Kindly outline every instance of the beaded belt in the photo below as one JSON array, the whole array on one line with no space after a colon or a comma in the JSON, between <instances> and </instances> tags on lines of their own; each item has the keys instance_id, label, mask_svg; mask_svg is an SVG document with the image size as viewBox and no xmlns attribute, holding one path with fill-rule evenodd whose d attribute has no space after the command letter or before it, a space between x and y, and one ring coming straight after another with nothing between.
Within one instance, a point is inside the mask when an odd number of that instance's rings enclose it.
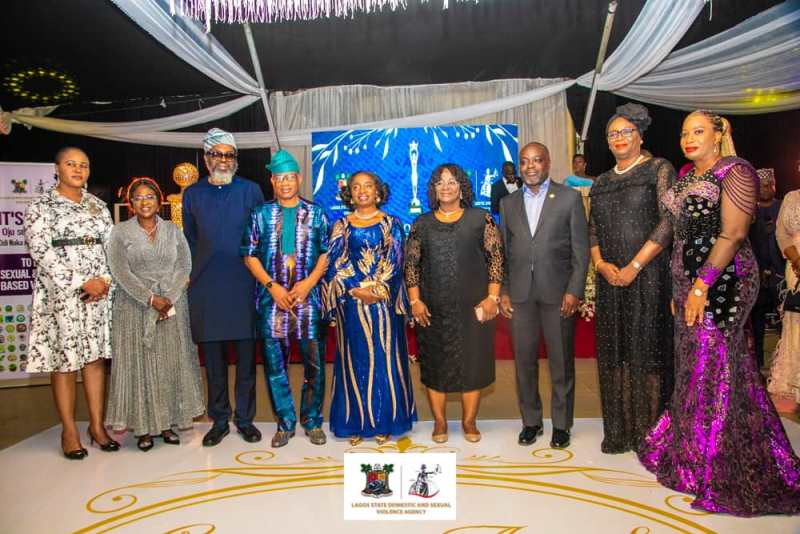
<instances>
[{"instance_id":1,"label":"beaded belt","mask_svg":"<svg viewBox=\"0 0 800 534\"><path fill-rule=\"evenodd\" d=\"M51 242L52 246L58 247L73 246L92 246L102 244L103 240L102 237L86 236L81 237L60 239L53 239Z\"/></svg>"}]
</instances>

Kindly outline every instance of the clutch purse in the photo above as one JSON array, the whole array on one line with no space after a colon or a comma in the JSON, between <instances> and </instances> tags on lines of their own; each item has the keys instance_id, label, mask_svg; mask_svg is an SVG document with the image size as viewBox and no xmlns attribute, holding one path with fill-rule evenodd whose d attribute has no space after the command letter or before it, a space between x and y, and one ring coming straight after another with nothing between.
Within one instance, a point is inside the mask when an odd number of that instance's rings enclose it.
<instances>
[{"instance_id":1,"label":"clutch purse","mask_svg":"<svg viewBox=\"0 0 800 534\"><path fill-rule=\"evenodd\" d=\"M798 291L798 286L800 286L800 278L795 285L794 290L787 290L786 296L783 305L783 312L791 312L800 313L800 294Z\"/></svg>"}]
</instances>

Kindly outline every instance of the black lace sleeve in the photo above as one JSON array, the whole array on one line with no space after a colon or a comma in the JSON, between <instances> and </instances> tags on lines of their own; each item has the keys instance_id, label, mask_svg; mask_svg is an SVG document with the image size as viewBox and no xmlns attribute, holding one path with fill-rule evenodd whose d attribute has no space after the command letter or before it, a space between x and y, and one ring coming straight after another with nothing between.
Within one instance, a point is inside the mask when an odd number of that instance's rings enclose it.
<instances>
[{"instance_id":1,"label":"black lace sleeve","mask_svg":"<svg viewBox=\"0 0 800 534\"><path fill-rule=\"evenodd\" d=\"M488 275L490 283L495 283L502 284L504 273L504 258L502 240L500 232L491 216L486 212L485 219L485 224L483 236L483 248L488 270Z\"/></svg>"},{"instance_id":2,"label":"black lace sleeve","mask_svg":"<svg viewBox=\"0 0 800 534\"><path fill-rule=\"evenodd\" d=\"M407 288L413 288L419 286L421 275L421 243L419 233L418 222L414 222L406 242L405 252L404 271L405 280Z\"/></svg>"},{"instance_id":3,"label":"black lace sleeve","mask_svg":"<svg viewBox=\"0 0 800 534\"><path fill-rule=\"evenodd\" d=\"M648 240L653 242L665 248L672 242L673 230L669 210L660 202L658 202L659 216L659 222L649 235ZM666 192L672 187L676 179L676 172L672 164L663 159L658 166L656 180L657 196L660 200Z\"/></svg>"},{"instance_id":4,"label":"black lace sleeve","mask_svg":"<svg viewBox=\"0 0 800 534\"><path fill-rule=\"evenodd\" d=\"M589 222L589 244L590 248L597 246L599 246L599 240L597 234L597 230L595 221L593 216L593 212L590 207Z\"/></svg>"}]
</instances>

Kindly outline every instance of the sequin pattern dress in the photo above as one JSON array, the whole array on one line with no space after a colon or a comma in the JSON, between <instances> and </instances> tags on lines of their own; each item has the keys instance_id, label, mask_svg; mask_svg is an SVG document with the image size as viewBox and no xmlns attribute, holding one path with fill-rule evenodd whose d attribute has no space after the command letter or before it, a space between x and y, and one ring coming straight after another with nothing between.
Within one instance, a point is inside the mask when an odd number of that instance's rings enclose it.
<instances>
[{"instance_id":1,"label":"sequin pattern dress","mask_svg":"<svg viewBox=\"0 0 800 534\"><path fill-rule=\"evenodd\" d=\"M194 418L205 412L197 350L191 338L186 292L191 268L191 256L187 242L181 231L174 223L158 218L155 236L151 242L134 217L114 226L107 249L111 272L118 287L114 295L112 343L114 353L105 423L117 431L131 430L137 436L148 434L155 435L172 428L190 428ZM167 297L173 304L175 315L163 321L157 321L159 313L148 304L152 294Z\"/></svg>"},{"instance_id":2,"label":"sequin pattern dress","mask_svg":"<svg viewBox=\"0 0 800 534\"><path fill-rule=\"evenodd\" d=\"M407 302L403 281L403 224L396 218L386 215L376 224L366 227L355 227L343 218L333 226L328 249L328 268L323 289L325 310L335 318L338 350L333 367L333 383L330 413L330 428L337 437L388 435L398 436L410 431L416 417L404 325ZM372 286L382 298L379 302L367 305L349 294L350 289Z\"/></svg>"},{"instance_id":3,"label":"sequin pattern dress","mask_svg":"<svg viewBox=\"0 0 800 534\"><path fill-rule=\"evenodd\" d=\"M672 216L674 232L672 262L673 296L676 304L675 327L676 368L674 392L668 408L645 438L639 453L640 462L664 485L681 492L694 494L693 508L742 516L800 512L800 461L793 452L779 418L768 396L764 382L757 368L747 321L759 288L758 266L747 238L734 249L734 240L720 237L727 220L721 205L750 214L756 210L758 178L750 163L737 158L724 158L699 177L690 169L662 199ZM732 257L727 266L715 266L720 270L708 292L708 305L703 322L687 328L684 318L684 303L697 273L709 257L722 251L731 246L725 257ZM711 249L717 241L723 241L712 255Z\"/></svg>"},{"instance_id":4,"label":"sequin pattern dress","mask_svg":"<svg viewBox=\"0 0 800 534\"><path fill-rule=\"evenodd\" d=\"M800 313L788 311L784 311L782 318L782 331L781 338L775 350L775 356L771 365L770 379L768 389L771 394L782 399L792 400L800 405ZM800 190L795 190L787 194L784 199L777 219L776 230L776 236L781 252L793 245L800 251ZM795 290L798 286L798 280L792 268L791 263L787 261L785 272L787 290Z\"/></svg>"},{"instance_id":5,"label":"sequin pattern dress","mask_svg":"<svg viewBox=\"0 0 800 534\"><path fill-rule=\"evenodd\" d=\"M604 453L620 453L637 449L641 441L664 409L672 393L674 360L672 317L670 313L671 283L669 268L669 252L672 239L672 230L667 211L657 200L673 185L676 175L673 166L663 158L652 158L623 174L610 170L597 178L591 190L590 247L599 246L603 260L621 268L628 264L647 241L657 243L665 249L646 265L629 286L613 286L600 274L596 274L596 336L598 371L602 405L604 436L601 448Z\"/></svg>"}]
</instances>

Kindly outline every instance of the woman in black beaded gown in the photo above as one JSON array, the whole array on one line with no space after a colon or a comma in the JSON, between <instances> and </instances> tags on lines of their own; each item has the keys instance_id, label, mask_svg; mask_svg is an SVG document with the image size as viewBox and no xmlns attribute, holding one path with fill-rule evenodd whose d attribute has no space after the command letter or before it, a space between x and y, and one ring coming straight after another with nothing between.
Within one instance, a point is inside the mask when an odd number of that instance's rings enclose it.
<instances>
[{"instance_id":1,"label":"woman in black beaded gown","mask_svg":"<svg viewBox=\"0 0 800 534\"><path fill-rule=\"evenodd\" d=\"M471 207L473 195L469 179L461 168L453 164L443 164L435 169L429 182L428 195L431 211L420 216L414 222L406 244L405 276L412 312L416 326L422 381L426 388L434 419L433 441L440 443L447 440L447 422L445 414L446 393L462 392L462 425L465 439L475 443L481 436L476 425L481 389L494 382L495 374L494 350L494 319L498 312L499 294L503 276L503 252L500 234L490 214L483 210Z\"/></svg>"},{"instance_id":2,"label":"woman in black beaded gown","mask_svg":"<svg viewBox=\"0 0 800 534\"><path fill-rule=\"evenodd\" d=\"M669 252L661 252L670 246L672 233L666 211L658 202L659 197L673 185L676 174L672 165L662 158L648 158L641 154L642 135L651 121L646 108L637 103L619 107L607 126L607 142L617 162L614 168L598 176L591 190L590 240L592 257L597 272L596 327L596 344L604 429L602 452L611 454L637 450L641 440L663 410L672 393L673 381L673 333L670 312L670 291Z\"/></svg>"}]
</instances>

